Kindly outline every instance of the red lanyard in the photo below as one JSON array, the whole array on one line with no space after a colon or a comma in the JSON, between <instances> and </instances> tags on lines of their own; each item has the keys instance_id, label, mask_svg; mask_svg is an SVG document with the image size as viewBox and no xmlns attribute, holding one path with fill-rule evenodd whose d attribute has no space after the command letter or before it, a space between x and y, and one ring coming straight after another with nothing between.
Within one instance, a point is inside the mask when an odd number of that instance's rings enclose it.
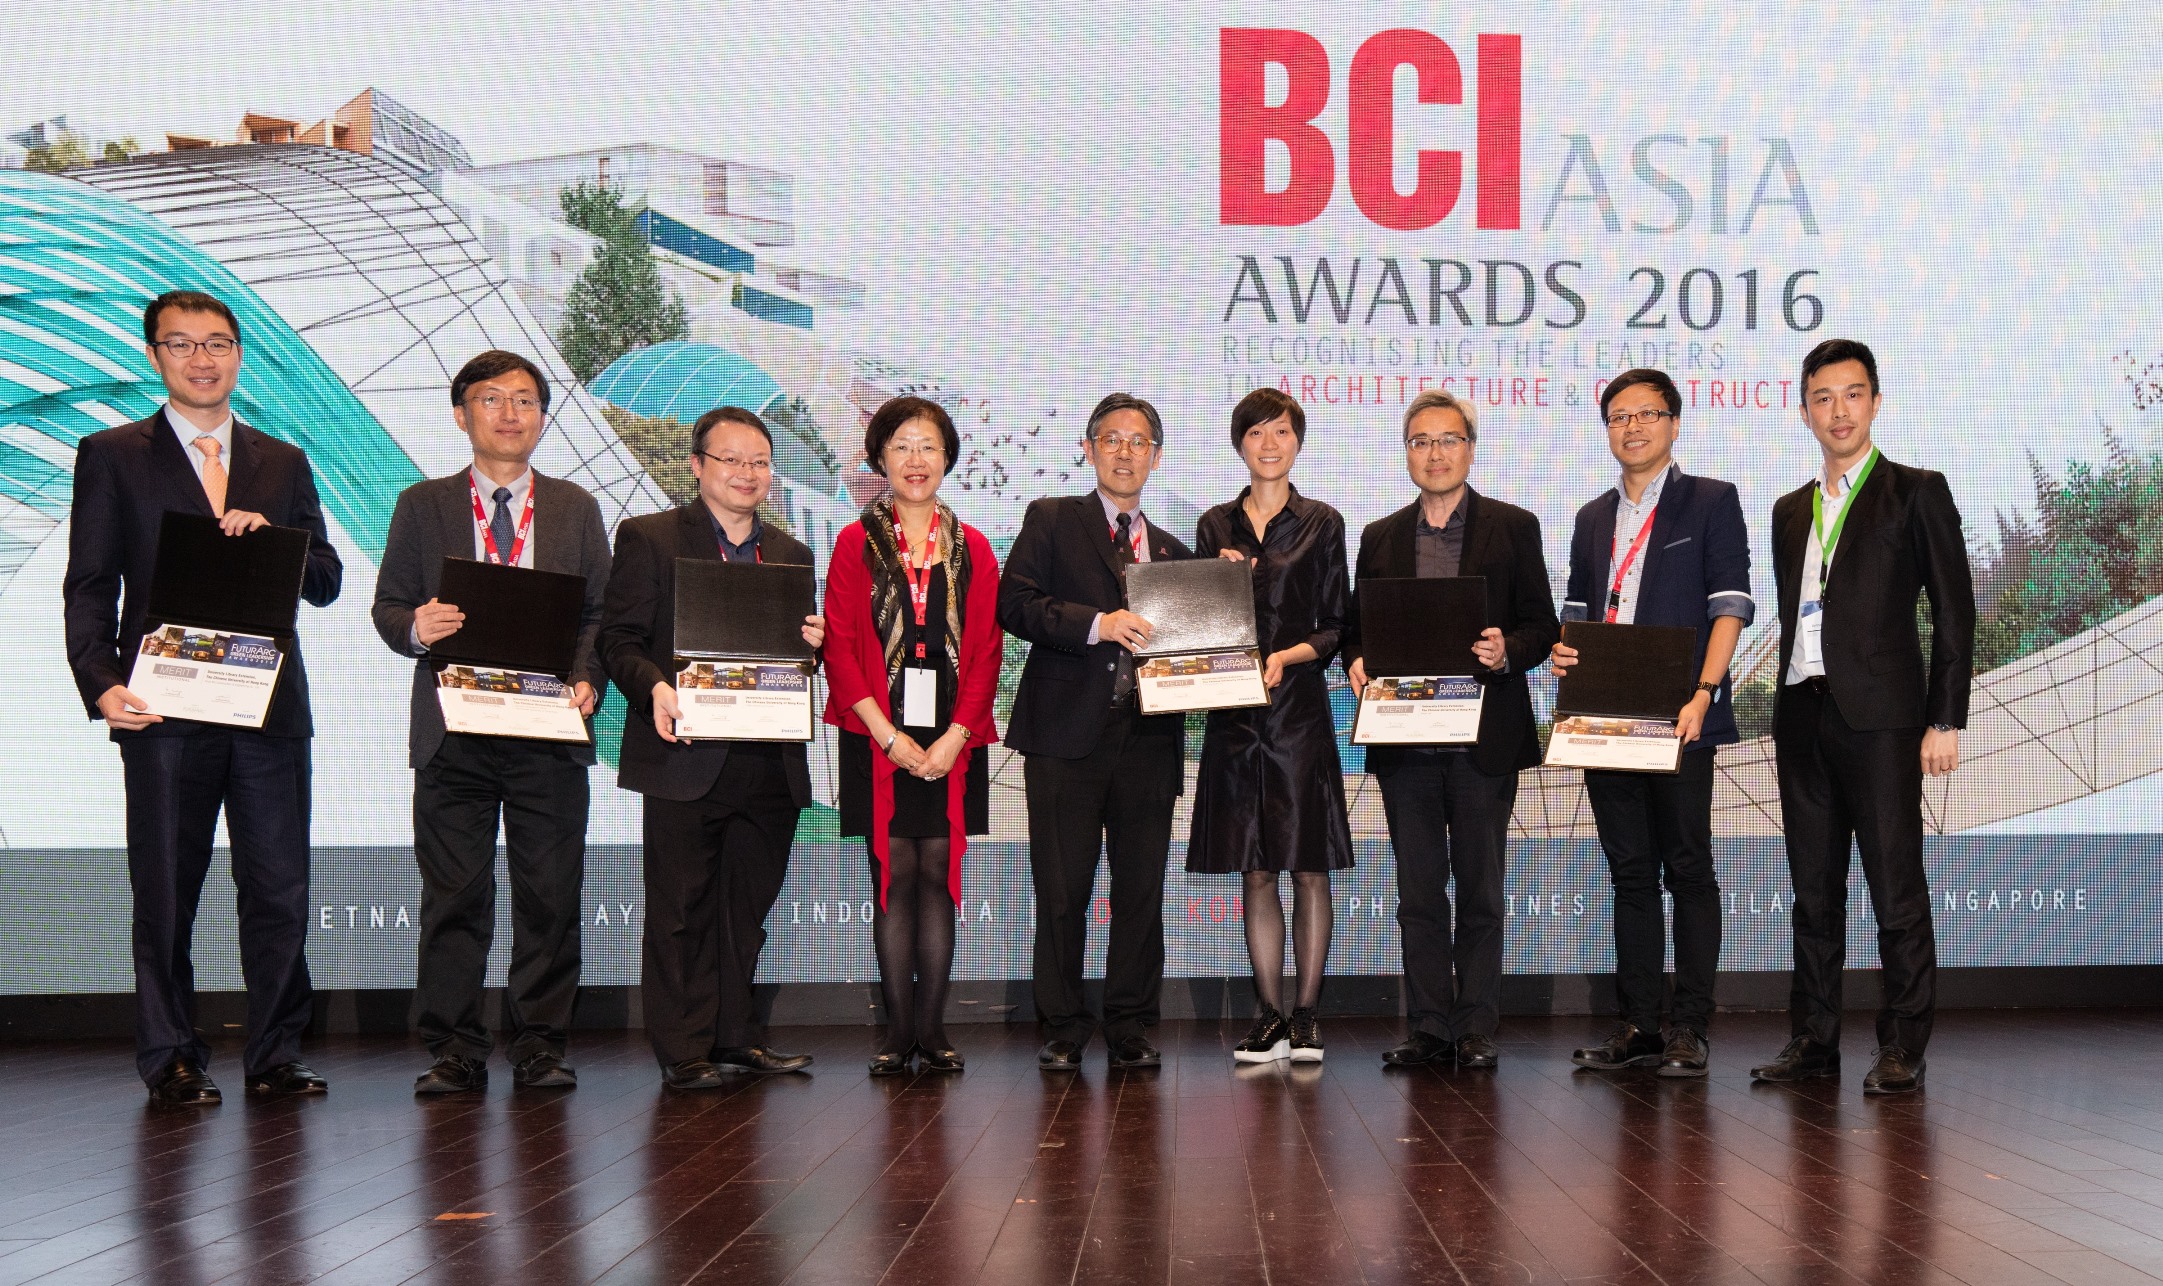
<instances>
[{"instance_id":1,"label":"red lanyard","mask_svg":"<svg viewBox=\"0 0 2163 1286\"><path fill-rule=\"evenodd\" d=\"M497 547L489 518L483 507L477 487L469 474L469 492L472 502L474 517L479 527L488 562L516 566L529 532L534 510L534 488L529 487L523 514L517 526L509 557L504 559Z\"/></svg>"},{"instance_id":2,"label":"red lanyard","mask_svg":"<svg viewBox=\"0 0 2163 1286\"><path fill-rule=\"evenodd\" d=\"M721 558L725 562L732 561L729 553L730 545L725 536L717 532L717 542ZM763 552L760 546L754 543L754 562L763 564Z\"/></svg>"},{"instance_id":3,"label":"red lanyard","mask_svg":"<svg viewBox=\"0 0 2163 1286\"><path fill-rule=\"evenodd\" d=\"M1606 608L1605 621L1612 624L1618 620L1622 588L1625 579L1646 541L1656 517L1657 504L1648 515L1617 569Z\"/></svg>"},{"instance_id":4,"label":"red lanyard","mask_svg":"<svg viewBox=\"0 0 2163 1286\"><path fill-rule=\"evenodd\" d=\"M920 567L911 565L906 537L898 517L894 525L894 533L908 585L919 637L915 647L915 658L926 658L926 647L921 635L926 623L930 582L937 549L938 521L935 515L927 534Z\"/></svg>"}]
</instances>

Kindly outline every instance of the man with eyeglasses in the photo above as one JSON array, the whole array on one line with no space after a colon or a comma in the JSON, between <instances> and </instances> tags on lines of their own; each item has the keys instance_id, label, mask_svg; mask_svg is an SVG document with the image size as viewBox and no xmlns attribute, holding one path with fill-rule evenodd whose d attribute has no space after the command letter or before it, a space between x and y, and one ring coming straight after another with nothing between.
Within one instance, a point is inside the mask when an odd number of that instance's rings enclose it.
<instances>
[{"instance_id":1,"label":"man with eyeglasses","mask_svg":"<svg viewBox=\"0 0 2163 1286\"><path fill-rule=\"evenodd\" d=\"M437 597L443 558L471 559L582 576L585 592L570 698L590 720L604 676L594 651L609 563L605 526L594 498L575 483L539 474L530 463L545 431L550 389L541 369L521 354L484 352L462 366L450 385L451 417L471 445L471 464L448 476L410 485L396 501L371 609L377 630L394 653L415 658L409 716L409 763L414 772L414 852L422 883L416 983L417 1029L434 1060L413 1087L422 1097L483 1090L494 1041L483 1016L484 982L495 926L495 855L500 822L510 872L512 942L504 1013L505 1043L517 1087L573 1089L576 1073L563 1061L581 966L581 897L593 745L446 732L429 651L462 628L463 613Z\"/></svg>"},{"instance_id":2,"label":"man with eyeglasses","mask_svg":"<svg viewBox=\"0 0 2163 1286\"><path fill-rule=\"evenodd\" d=\"M629 702L619 758L618 786L643 795L643 872L647 902L643 941L642 998L645 1024L667 1088L687 1091L719 1089L735 1075L799 1072L811 1065L812 1056L768 1049L754 1004L753 985L769 912L782 887L801 810L813 802L806 746L801 742L680 741L673 731L681 710L674 682L675 569L678 558L814 565L809 547L759 514L773 484L772 438L767 425L752 411L727 405L702 415L692 429L690 462L698 496L679 508L626 520L619 526L599 649L608 674ZM825 619L813 614L802 625L803 638L814 650L823 644Z\"/></svg>"},{"instance_id":3,"label":"man with eyeglasses","mask_svg":"<svg viewBox=\"0 0 2163 1286\"><path fill-rule=\"evenodd\" d=\"M1036 911L1034 990L1043 1044L1038 1064L1047 1071L1075 1071L1098 1024L1083 994L1083 962L1090 898L1101 852L1110 870L1110 922L1104 985L1102 1029L1113 1068L1154 1067L1162 1060L1146 1033L1157 1023L1164 962L1162 897L1174 805L1184 786L1184 716L1143 716L1135 692L1133 650L1149 639L1152 624L1124 608L1123 575L1133 563L1190 558L1186 545L1142 514L1141 493L1162 456L1163 428L1157 408L1137 396L1113 392L1092 410L1082 445L1098 486L1081 496L1032 501L1001 573L998 623L1032 646L1017 691L1005 741L1023 757Z\"/></svg>"},{"instance_id":4,"label":"man with eyeglasses","mask_svg":"<svg viewBox=\"0 0 2163 1286\"><path fill-rule=\"evenodd\" d=\"M311 1017L312 988L304 953L308 917L311 711L299 640L290 642L262 728L250 729L158 717L125 684L146 627L150 583L163 515L175 511L216 518L229 537L274 524L310 533L300 594L315 607L329 606L342 586L342 563L328 536L309 460L302 450L237 420L232 403L243 357L241 327L228 305L207 293L173 290L149 302L142 319L148 360L166 387L167 403L149 417L87 436L77 446L63 599L68 659L89 718L104 720L122 758L133 925L137 1065L154 1104L210 1106L222 1099L208 1072L210 1049L197 1030L191 937L222 808L239 906L239 954L248 1000L247 1041L242 1055L247 1091L257 1096L322 1093L327 1083L299 1060L301 1036Z\"/></svg>"},{"instance_id":5,"label":"man with eyeglasses","mask_svg":"<svg viewBox=\"0 0 2163 1286\"><path fill-rule=\"evenodd\" d=\"M1737 489L1729 482L1686 474L1672 461L1682 401L1673 379L1657 369L1626 370L1603 388L1599 401L1611 451L1622 471L1616 486L1582 507L1576 517L1563 619L1694 628L1697 689L1677 717L1676 735L1685 743L1674 776L1586 769L1584 786L1615 887L1613 922L1621 1021L1603 1043L1575 1051L1575 1065L1600 1072L1654 1065L1662 1077L1704 1077L1708 1071L1710 1021L1724 914L1714 866L1710 815L1716 747L1739 740L1729 687L1729 668L1741 631L1754 618L1748 538ZM1675 974L1671 1018L1663 1037L1661 1022L1667 948L1662 882L1672 897ZM1577 652L1558 641L1552 659L1558 674L1575 662Z\"/></svg>"},{"instance_id":6,"label":"man with eyeglasses","mask_svg":"<svg viewBox=\"0 0 2163 1286\"><path fill-rule=\"evenodd\" d=\"M1463 747L1370 746L1365 765L1380 785L1397 871L1400 925L1409 1028L1406 1039L1382 1054L1386 1066L1405 1066L1450 1061L1463 1068L1494 1068L1504 947L1506 838L1521 769L1537 765L1540 753L1525 673L1545 659L1558 631L1537 517L1528 511L1478 493L1469 483L1479 430L1473 404L1443 389L1427 389L1409 402L1402 419L1406 467L1420 495L1411 504L1368 525L1362 535L1342 656L1356 696L1366 685L1358 586L1371 578L1484 577L1489 621L1465 666L1485 687L1476 743ZM1454 877L1457 893L1454 922L1448 886Z\"/></svg>"}]
</instances>

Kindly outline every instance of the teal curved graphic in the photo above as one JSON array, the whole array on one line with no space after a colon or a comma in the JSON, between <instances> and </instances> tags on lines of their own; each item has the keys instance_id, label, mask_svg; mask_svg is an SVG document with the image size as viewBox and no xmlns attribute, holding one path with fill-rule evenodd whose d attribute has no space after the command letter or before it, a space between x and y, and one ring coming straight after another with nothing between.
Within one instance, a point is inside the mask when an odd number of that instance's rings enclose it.
<instances>
[{"instance_id":1,"label":"teal curved graphic","mask_svg":"<svg viewBox=\"0 0 2163 1286\"><path fill-rule=\"evenodd\" d=\"M761 413L783 395L780 385L765 371L731 351L712 344L690 341L670 341L629 352L601 372L588 386L589 393L603 401L642 417L691 423L708 410L731 404Z\"/></svg>"},{"instance_id":2,"label":"teal curved graphic","mask_svg":"<svg viewBox=\"0 0 2163 1286\"><path fill-rule=\"evenodd\" d=\"M0 510L21 521L0 527L0 586L5 584L37 541L66 515L72 491L73 448L86 434L148 416L164 401L163 386L147 361L141 334L142 309L157 293L180 288L204 290L227 302L240 321L246 354L233 404L239 419L309 452L327 515L373 559L380 559L396 494L422 476L410 458L304 339L260 297L209 254L170 227L117 197L64 177L25 171L0 171Z\"/></svg>"}]
</instances>

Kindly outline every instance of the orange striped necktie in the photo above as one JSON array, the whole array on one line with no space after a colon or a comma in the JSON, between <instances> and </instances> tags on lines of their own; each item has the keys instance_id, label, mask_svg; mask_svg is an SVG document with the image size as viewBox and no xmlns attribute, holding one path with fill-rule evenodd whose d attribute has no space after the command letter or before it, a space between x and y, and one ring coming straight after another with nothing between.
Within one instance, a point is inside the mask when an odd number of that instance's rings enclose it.
<instances>
[{"instance_id":1,"label":"orange striped necktie","mask_svg":"<svg viewBox=\"0 0 2163 1286\"><path fill-rule=\"evenodd\" d=\"M214 435L204 434L195 439L193 445L203 454L202 483L215 515L221 518L225 515L228 478L226 471L220 460L221 447Z\"/></svg>"}]
</instances>

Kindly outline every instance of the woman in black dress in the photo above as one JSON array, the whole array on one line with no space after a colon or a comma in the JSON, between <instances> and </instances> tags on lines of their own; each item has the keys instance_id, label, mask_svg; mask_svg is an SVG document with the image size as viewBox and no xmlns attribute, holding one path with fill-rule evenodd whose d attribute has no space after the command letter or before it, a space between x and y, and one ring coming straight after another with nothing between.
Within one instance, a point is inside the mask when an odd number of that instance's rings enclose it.
<instances>
[{"instance_id":1,"label":"woman in black dress","mask_svg":"<svg viewBox=\"0 0 2163 1286\"><path fill-rule=\"evenodd\" d=\"M1242 873L1244 922L1260 1013L1233 1055L1240 1062L1321 1061L1323 1052L1316 1013L1332 928L1331 871L1353 866L1345 793L1324 671L1344 628L1349 591L1343 519L1333 507L1300 495L1288 480L1306 433L1304 412L1295 398L1268 387L1246 395L1232 412L1231 440L1247 464L1251 482L1237 499L1210 509L1198 523L1196 549L1252 562L1257 630L1270 706L1211 712L1202 750L1187 859L1189 873ZM1292 872L1298 995L1288 1020L1283 1011L1285 923L1278 873Z\"/></svg>"}]
</instances>

